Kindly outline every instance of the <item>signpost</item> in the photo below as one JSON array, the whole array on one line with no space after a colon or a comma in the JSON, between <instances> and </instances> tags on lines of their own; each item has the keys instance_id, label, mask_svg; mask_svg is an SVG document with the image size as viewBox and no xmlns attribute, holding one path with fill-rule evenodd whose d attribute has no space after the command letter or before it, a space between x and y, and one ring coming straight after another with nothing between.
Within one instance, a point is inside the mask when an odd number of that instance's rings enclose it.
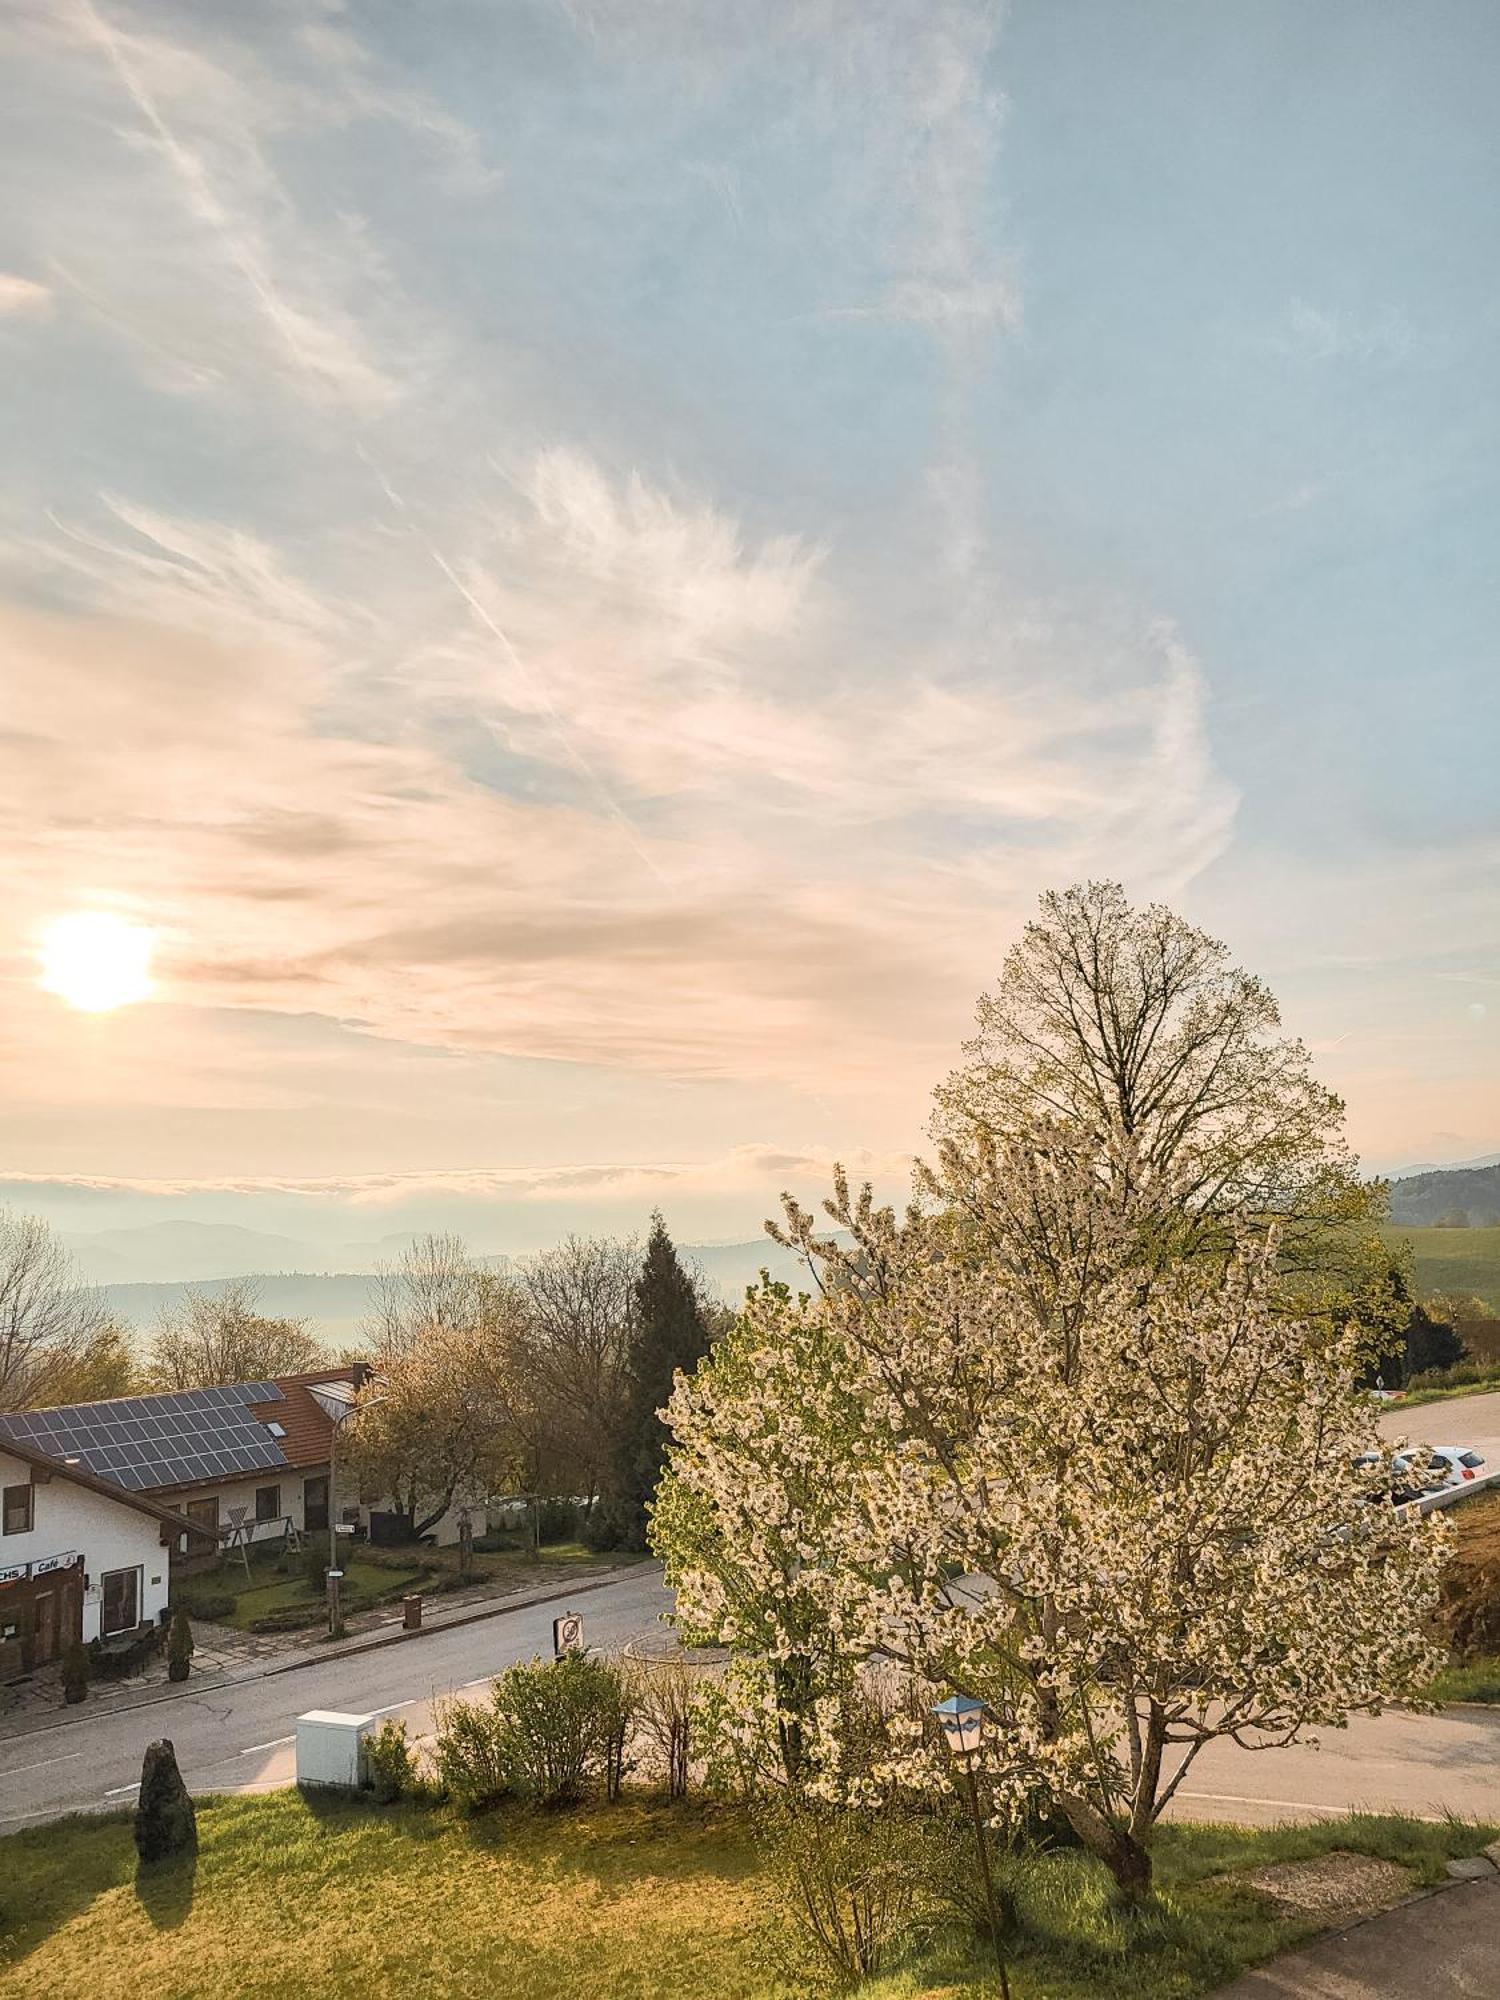
<instances>
[{"instance_id":1,"label":"signpost","mask_svg":"<svg viewBox=\"0 0 1500 2000\"><path fill-rule=\"evenodd\" d=\"M584 1630L584 1619L582 1614L568 1612L553 1620L554 1659L560 1661L571 1653L583 1653L586 1649Z\"/></svg>"}]
</instances>

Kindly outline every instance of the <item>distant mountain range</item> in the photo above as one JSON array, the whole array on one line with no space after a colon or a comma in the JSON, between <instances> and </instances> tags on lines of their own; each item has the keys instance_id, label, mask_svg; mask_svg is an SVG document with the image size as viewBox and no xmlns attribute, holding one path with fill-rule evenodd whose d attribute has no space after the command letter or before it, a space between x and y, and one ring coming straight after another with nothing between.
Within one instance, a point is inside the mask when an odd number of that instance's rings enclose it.
<instances>
[{"instance_id":1,"label":"distant mountain range","mask_svg":"<svg viewBox=\"0 0 1500 2000\"><path fill-rule=\"evenodd\" d=\"M168 1221L87 1233L65 1234L63 1240L85 1281L101 1285L213 1280L241 1274L279 1272L305 1274L365 1272L395 1261L412 1240L410 1233L332 1244L273 1234L239 1226L183 1220Z\"/></svg>"},{"instance_id":2,"label":"distant mountain range","mask_svg":"<svg viewBox=\"0 0 1500 2000\"><path fill-rule=\"evenodd\" d=\"M193 1285L210 1289L245 1276L257 1286L263 1310L272 1315L305 1319L332 1346L354 1338L369 1309L377 1267L395 1263L414 1238L409 1232L329 1244L224 1224L169 1220L64 1237L84 1280L100 1288L112 1310L127 1324L146 1330ZM1397 1226L1427 1227L1462 1216L1472 1228L1500 1224L1500 1154L1458 1167L1413 1171L1391 1182L1391 1218ZM802 1262L764 1237L746 1242L682 1245L681 1251L723 1300L736 1304L763 1268L796 1287L809 1282ZM503 1268L510 1258L496 1252L478 1261Z\"/></svg>"},{"instance_id":3,"label":"distant mountain range","mask_svg":"<svg viewBox=\"0 0 1500 2000\"><path fill-rule=\"evenodd\" d=\"M241 1278L256 1286L261 1310L270 1316L303 1319L328 1344L336 1348L355 1337L371 1306L376 1264L393 1262L410 1238L382 1238L366 1269L249 1269L201 1268L212 1254L243 1250L246 1237L259 1248L272 1243L292 1253L307 1254L309 1246L252 1231L191 1224L165 1224L103 1233L112 1240L90 1269L74 1238L70 1245L84 1275L96 1284L111 1310L127 1325L146 1331L190 1289L213 1290ZM796 1289L811 1286L803 1261L766 1238L742 1243L681 1245L678 1253L726 1303L736 1304L764 1268ZM190 1239L198 1265L175 1280L109 1280L96 1275L110 1255L128 1262L127 1251L142 1255L160 1250L160 1242L139 1246L133 1239L157 1238L162 1231L200 1231L204 1240ZM502 1254L476 1258L489 1268L504 1268L513 1261Z\"/></svg>"}]
</instances>

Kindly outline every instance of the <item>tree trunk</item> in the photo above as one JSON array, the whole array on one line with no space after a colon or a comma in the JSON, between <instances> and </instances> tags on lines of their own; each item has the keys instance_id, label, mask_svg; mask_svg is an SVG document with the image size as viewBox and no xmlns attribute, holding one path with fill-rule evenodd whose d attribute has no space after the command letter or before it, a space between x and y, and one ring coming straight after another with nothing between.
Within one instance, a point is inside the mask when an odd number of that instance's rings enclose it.
<instances>
[{"instance_id":1,"label":"tree trunk","mask_svg":"<svg viewBox=\"0 0 1500 2000\"><path fill-rule=\"evenodd\" d=\"M1087 1801L1076 1796L1064 1795L1059 1798L1058 1804L1083 1846L1109 1868L1122 1901L1132 1907L1138 1907L1149 1899L1152 1893L1153 1866L1150 1851L1128 1832L1113 1825Z\"/></svg>"}]
</instances>

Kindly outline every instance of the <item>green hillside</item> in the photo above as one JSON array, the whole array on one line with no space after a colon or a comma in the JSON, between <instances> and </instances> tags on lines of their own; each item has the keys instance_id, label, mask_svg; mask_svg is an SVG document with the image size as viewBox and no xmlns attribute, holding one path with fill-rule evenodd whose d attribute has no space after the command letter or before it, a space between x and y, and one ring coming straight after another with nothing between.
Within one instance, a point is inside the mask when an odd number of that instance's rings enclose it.
<instances>
[{"instance_id":1,"label":"green hillside","mask_svg":"<svg viewBox=\"0 0 1500 2000\"><path fill-rule=\"evenodd\" d=\"M1409 1241L1415 1256L1418 1292L1472 1293L1484 1301L1495 1314L1500 1315L1500 1226L1457 1228L1410 1226L1392 1223L1381 1232L1393 1246Z\"/></svg>"}]
</instances>

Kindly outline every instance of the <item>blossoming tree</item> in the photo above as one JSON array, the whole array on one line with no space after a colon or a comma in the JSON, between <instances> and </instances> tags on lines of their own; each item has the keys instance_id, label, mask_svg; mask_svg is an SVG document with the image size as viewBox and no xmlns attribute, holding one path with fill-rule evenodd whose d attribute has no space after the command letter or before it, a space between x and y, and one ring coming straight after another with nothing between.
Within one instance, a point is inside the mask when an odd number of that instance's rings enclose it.
<instances>
[{"instance_id":1,"label":"blossoming tree","mask_svg":"<svg viewBox=\"0 0 1500 2000\"><path fill-rule=\"evenodd\" d=\"M1437 1663L1425 1630L1447 1544L1446 1527L1367 1500L1353 1462L1380 1447L1369 1401L1356 1387L1360 1334L1287 1315L1272 1304L1276 1235L1242 1226L1227 1259L1141 1257L1184 1194L1180 1182L1115 1131L1115 1173L1099 1173L1099 1134L1036 1121L1022 1134L951 1141L903 1219L839 1182L826 1212L853 1244L818 1239L812 1218L789 1202L786 1236L806 1250L820 1281L811 1297L768 1284L751 1295L736 1328L691 1379L680 1377L667 1416L676 1441L653 1527L686 1636L729 1646L747 1734L762 1726L788 1769L841 1796L840 1696L850 1670L876 1658L898 1663L926 1695L959 1691L984 1700L994 1723L984 1754L993 1793L1045 1792L1130 1898L1149 1893L1151 1832L1205 1744L1224 1736L1249 1746L1279 1743L1419 1691ZM895 1736L880 1777L899 1786L941 1783L941 1761L916 1720Z\"/></svg>"}]
</instances>

